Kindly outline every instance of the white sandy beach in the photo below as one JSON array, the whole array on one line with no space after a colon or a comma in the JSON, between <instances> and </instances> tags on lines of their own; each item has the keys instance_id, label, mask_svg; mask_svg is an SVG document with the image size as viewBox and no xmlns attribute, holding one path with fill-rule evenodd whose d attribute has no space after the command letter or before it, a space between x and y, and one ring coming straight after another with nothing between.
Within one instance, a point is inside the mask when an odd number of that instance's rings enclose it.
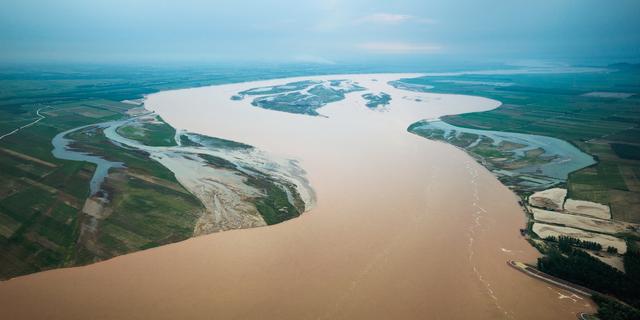
<instances>
[{"instance_id":1,"label":"white sandy beach","mask_svg":"<svg viewBox=\"0 0 640 320\"><path fill-rule=\"evenodd\" d=\"M374 93L384 92L393 96L389 112L367 110L360 92L348 94L346 99L320 109L323 118L265 110L249 105L251 100L233 101L229 97L245 89L291 82L298 79L283 79L162 92L148 96L145 107L157 112L165 121L179 129L242 142L281 156L298 160L316 194L317 205L299 218L274 226L217 233L120 257L88 266L43 272L0 283L0 318L13 319L45 318L54 319L364 319L574 319L577 312L595 310L590 301L530 278L506 265L508 259L534 263L538 253L517 232L525 225L525 217L513 193L462 150L407 133L406 128L415 121L460 113L489 110L498 107L498 101L478 97L408 92L388 86L387 81L418 76L412 73L305 77L300 79L353 79Z\"/></svg>"}]
</instances>

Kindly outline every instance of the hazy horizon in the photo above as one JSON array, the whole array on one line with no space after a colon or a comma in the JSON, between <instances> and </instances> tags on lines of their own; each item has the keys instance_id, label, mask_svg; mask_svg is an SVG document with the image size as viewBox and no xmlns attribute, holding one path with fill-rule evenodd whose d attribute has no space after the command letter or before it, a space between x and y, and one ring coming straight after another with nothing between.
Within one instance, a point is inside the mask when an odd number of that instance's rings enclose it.
<instances>
[{"instance_id":1,"label":"hazy horizon","mask_svg":"<svg viewBox=\"0 0 640 320\"><path fill-rule=\"evenodd\" d=\"M554 61L559 62L605 63L622 61L637 62L640 55L640 20L635 16L640 10L639 1L546 1L534 2L493 0L481 4L475 1L458 1L453 4L418 1L348 1L311 1L302 6L291 0L241 3L228 1L209 2L196 0L178 2L164 1L128 1L90 2L69 0L61 1L26 1L0 3L0 62L157 63L186 62L190 63L243 62L328 64L359 63L399 63L451 61L490 62Z\"/></svg>"},{"instance_id":2,"label":"hazy horizon","mask_svg":"<svg viewBox=\"0 0 640 320\"><path fill-rule=\"evenodd\" d=\"M640 0L385 0L183 0L0 0L0 318L13 319L455 319L567 319L640 320Z\"/></svg>"}]
</instances>

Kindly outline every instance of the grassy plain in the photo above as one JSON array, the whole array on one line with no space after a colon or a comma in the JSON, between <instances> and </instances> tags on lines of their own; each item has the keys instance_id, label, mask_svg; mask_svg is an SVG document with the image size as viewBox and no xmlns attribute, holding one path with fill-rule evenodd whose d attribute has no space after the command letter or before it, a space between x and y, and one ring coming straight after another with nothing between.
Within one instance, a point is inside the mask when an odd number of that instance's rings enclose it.
<instances>
[{"instance_id":1,"label":"grassy plain","mask_svg":"<svg viewBox=\"0 0 640 320\"><path fill-rule=\"evenodd\" d=\"M175 138L176 130L169 125L163 122L161 118L157 115L157 121L145 123L141 125L133 124L124 125L118 128L118 134L127 138L138 141L143 144L149 146L173 146L177 145Z\"/></svg>"},{"instance_id":2,"label":"grassy plain","mask_svg":"<svg viewBox=\"0 0 640 320\"><path fill-rule=\"evenodd\" d=\"M188 238L201 208L200 203L177 183L172 173L142 153L117 147L98 134L90 134L93 129L73 134L78 140L75 147L125 163L127 168L111 172L105 183L105 188L110 191L113 212L108 218L98 221L90 233L86 227L90 218L82 213L82 207L89 194L89 181L95 168L94 164L55 159L52 155L51 139L60 132L80 126L122 118L131 106L120 102L125 99L135 99L159 90L208 84L220 81L220 76L212 77L207 73L182 70L136 70L114 67L50 67L51 71L44 71L40 68L7 68L0 71L0 133L4 134L35 119L37 109L48 106L40 112L46 118L36 124L0 140L0 230L0 280L52 268L84 264L121 254ZM172 131L162 125L147 142L162 142Z\"/></svg>"}]
</instances>

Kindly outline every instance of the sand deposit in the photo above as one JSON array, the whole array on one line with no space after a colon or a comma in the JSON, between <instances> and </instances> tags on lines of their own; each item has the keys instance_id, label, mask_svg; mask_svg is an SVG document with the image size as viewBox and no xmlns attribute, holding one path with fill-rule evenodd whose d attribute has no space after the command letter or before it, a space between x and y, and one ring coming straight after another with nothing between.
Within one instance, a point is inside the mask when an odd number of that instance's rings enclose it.
<instances>
[{"instance_id":1,"label":"sand deposit","mask_svg":"<svg viewBox=\"0 0 640 320\"><path fill-rule=\"evenodd\" d=\"M582 216L534 208L530 208L536 221L554 224L559 224L571 227L602 233L612 234L631 231L632 229L629 228L631 224L610 220L598 219Z\"/></svg>"},{"instance_id":2,"label":"sand deposit","mask_svg":"<svg viewBox=\"0 0 640 320\"><path fill-rule=\"evenodd\" d=\"M568 212L592 217L602 219L611 219L611 214L610 207L599 203L581 200L567 199L564 205L564 209Z\"/></svg>"},{"instance_id":3,"label":"sand deposit","mask_svg":"<svg viewBox=\"0 0 640 320\"><path fill-rule=\"evenodd\" d=\"M559 211L563 209L563 204L565 200L567 193L567 189L557 188L552 188L545 190L536 192L529 197L528 201L531 206L553 210Z\"/></svg>"}]
</instances>

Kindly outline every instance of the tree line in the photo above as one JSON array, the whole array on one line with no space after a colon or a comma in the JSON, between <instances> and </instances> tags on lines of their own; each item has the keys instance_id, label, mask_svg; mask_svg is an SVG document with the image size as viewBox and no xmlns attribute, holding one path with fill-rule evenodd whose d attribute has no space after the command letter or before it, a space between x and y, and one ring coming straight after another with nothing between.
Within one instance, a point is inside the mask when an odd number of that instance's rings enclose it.
<instances>
[{"instance_id":1,"label":"tree line","mask_svg":"<svg viewBox=\"0 0 640 320\"><path fill-rule=\"evenodd\" d=\"M602 293L593 299L599 305L598 317L603 320L615 320L640 319L640 251L630 248L623 256L626 274L600 261L582 250L570 246L574 243L576 247L584 247L584 241L579 242L559 236L557 247L550 248L543 257L539 258L537 265L539 270L543 272ZM587 243L587 246L595 247Z\"/></svg>"}]
</instances>

